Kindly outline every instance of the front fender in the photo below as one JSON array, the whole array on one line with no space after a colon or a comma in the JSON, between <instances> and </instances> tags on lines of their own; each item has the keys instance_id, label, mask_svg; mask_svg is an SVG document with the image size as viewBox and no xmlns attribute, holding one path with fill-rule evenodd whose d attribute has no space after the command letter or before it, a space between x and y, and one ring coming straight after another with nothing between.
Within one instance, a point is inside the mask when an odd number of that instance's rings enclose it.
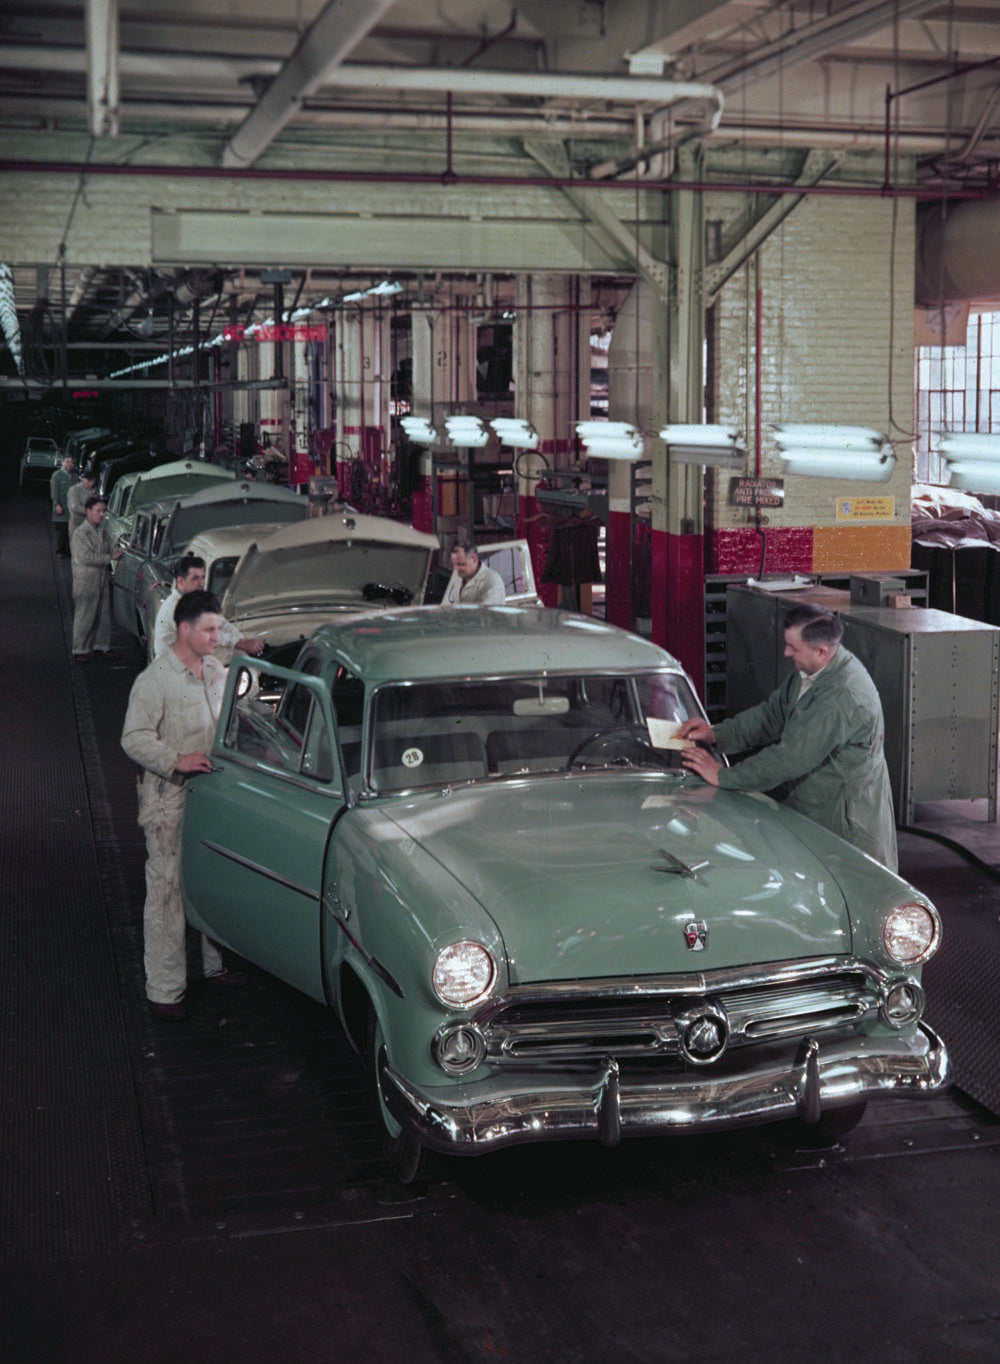
<instances>
[{"instance_id":1,"label":"front fender","mask_svg":"<svg viewBox=\"0 0 1000 1364\"><path fill-rule=\"evenodd\" d=\"M492 953L497 969L496 992L504 991L508 983L506 952L498 926L465 887L382 811L355 807L341 817L330 840L324 882L324 912L330 916L324 936L324 969L328 991L345 1021L347 1010L341 995L341 969L348 964L368 992L382 1024L388 1053L404 1073L442 1081L430 1058L430 1040L444 1021L472 1013L445 1008L432 989L432 971L437 954L445 945L467 939L479 942Z\"/></svg>"}]
</instances>

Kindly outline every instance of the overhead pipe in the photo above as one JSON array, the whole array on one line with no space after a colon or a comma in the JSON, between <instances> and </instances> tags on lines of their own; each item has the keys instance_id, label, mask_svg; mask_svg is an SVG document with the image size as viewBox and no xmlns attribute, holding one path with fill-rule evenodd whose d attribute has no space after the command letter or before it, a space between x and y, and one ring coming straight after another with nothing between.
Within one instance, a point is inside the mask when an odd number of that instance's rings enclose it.
<instances>
[{"instance_id":1,"label":"overhead pipe","mask_svg":"<svg viewBox=\"0 0 1000 1364\"><path fill-rule=\"evenodd\" d=\"M721 121L713 136L755 144L814 147L833 145L839 148L865 150L885 147L885 127L856 128L847 124L827 123L822 127L788 120L781 125L745 118L739 121L734 113ZM390 128L408 131L441 131L447 116L442 110L368 106L363 110L324 106L314 101L297 113L297 122L314 127L376 130ZM147 101L133 94L123 105L123 115L169 121L181 117L188 122L234 122L247 116L248 104L229 101L208 103ZM634 115L604 110L598 117L587 111L567 109L558 113L546 110L543 128L554 136L622 139L635 131ZM478 132L529 133L539 130L539 117L514 111L500 115L493 109L478 110L468 106L453 112L453 125ZM34 117L63 116L80 102L51 92L43 96L5 97L4 106L9 113ZM954 137L925 129L900 128L892 135L896 144L916 153L949 152ZM636 137L636 148L649 151L651 144Z\"/></svg>"},{"instance_id":2,"label":"overhead pipe","mask_svg":"<svg viewBox=\"0 0 1000 1364\"><path fill-rule=\"evenodd\" d=\"M135 177L235 180L344 184L426 185L441 189L440 172L347 171L313 168L214 168L207 173L204 167L83 162L22 161L0 159L0 174L12 173L101 176L125 175ZM829 197L874 197L940 201L944 195L940 187L894 186L887 190L881 185L816 184L811 186L748 180L688 181L670 179L642 182L643 190L772 195L809 195ZM613 190L635 193L634 181L588 180L571 176L540 176L456 174L455 187L519 188L549 190L554 188L607 192ZM986 198L990 189L948 190L948 200L978 200Z\"/></svg>"},{"instance_id":3,"label":"overhead pipe","mask_svg":"<svg viewBox=\"0 0 1000 1364\"><path fill-rule=\"evenodd\" d=\"M374 91L441 92L451 95L526 97L546 100L563 99L652 104L660 111L685 103L707 103L708 111L687 135L708 136L720 125L725 97L717 86L702 82L682 82L661 77L609 76L551 72L524 72L442 67L426 68L348 64L331 71L324 83L327 88Z\"/></svg>"}]
</instances>

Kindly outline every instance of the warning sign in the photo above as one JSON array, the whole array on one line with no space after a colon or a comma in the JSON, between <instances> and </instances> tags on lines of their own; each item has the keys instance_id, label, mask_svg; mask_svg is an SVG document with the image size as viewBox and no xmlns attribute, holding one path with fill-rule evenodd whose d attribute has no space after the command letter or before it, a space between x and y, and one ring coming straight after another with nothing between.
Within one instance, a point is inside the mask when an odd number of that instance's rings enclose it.
<instances>
[{"instance_id":1,"label":"warning sign","mask_svg":"<svg viewBox=\"0 0 1000 1364\"><path fill-rule=\"evenodd\" d=\"M895 515L895 498L886 496L847 496L836 499L836 518L837 522L852 521L893 520Z\"/></svg>"}]
</instances>

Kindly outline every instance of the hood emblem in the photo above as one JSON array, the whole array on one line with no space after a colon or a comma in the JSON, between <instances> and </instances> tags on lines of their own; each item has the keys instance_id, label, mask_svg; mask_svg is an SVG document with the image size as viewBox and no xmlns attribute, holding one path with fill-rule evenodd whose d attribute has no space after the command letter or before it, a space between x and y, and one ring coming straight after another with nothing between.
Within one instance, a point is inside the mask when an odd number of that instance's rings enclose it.
<instances>
[{"instance_id":1,"label":"hood emblem","mask_svg":"<svg viewBox=\"0 0 1000 1364\"><path fill-rule=\"evenodd\" d=\"M688 949L694 951L703 951L707 945L709 931L707 923L701 920L688 922L684 928L685 941Z\"/></svg>"}]
</instances>

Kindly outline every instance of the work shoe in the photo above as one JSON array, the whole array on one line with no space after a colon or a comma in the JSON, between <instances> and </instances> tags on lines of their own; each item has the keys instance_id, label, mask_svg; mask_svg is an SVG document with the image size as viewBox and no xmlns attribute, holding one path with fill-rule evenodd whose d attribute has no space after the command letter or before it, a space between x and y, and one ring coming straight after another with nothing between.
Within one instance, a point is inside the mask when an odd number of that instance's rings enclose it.
<instances>
[{"instance_id":1,"label":"work shoe","mask_svg":"<svg viewBox=\"0 0 1000 1364\"><path fill-rule=\"evenodd\" d=\"M166 1003L147 1001L151 1010L162 1018L172 1021L181 1021L187 1017L187 1012L182 1002Z\"/></svg>"},{"instance_id":2,"label":"work shoe","mask_svg":"<svg viewBox=\"0 0 1000 1364\"><path fill-rule=\"evenodd\" d=\"M222 971L205 977L206 983L226 987L241 987L246 985L247 979L243 972L225 969Z\"/></svg>"},{"instance_id":3,"label":"work shoe","mask_svg":"<svg viewBox=\"0 0 1000 1364\"><path fill-rule=\"evenodd\" d=\"M84 665L90 663L90 656L85 653L73 653L73 661L78 664Z\"/></svg>"}]
</instances>

